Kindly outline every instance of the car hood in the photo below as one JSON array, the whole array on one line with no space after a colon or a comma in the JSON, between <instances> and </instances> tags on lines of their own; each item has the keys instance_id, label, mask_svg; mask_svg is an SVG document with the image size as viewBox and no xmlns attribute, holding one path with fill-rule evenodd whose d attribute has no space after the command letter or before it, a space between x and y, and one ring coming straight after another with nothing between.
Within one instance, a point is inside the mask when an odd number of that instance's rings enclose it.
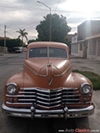
<instances>
[{"instance_id":1,"label":"car hood","mask_svg":"<svg viewBox=\"0 0 100 133\"><path fill-rule=\"evenodd\" d=\"M71 72L71 65L69 60L59 59L50 59L48 63L48 60L44 59L27 59L29 60L25 60L24 65L24 71L33 81L35 85L36 86L37 86L41 87L43 84L44 89L46 87L53 86L51 85L56 86L53 84L57 84L57 86L62 86L63 82L64 82Z\"/></svg>"}]
</instances>

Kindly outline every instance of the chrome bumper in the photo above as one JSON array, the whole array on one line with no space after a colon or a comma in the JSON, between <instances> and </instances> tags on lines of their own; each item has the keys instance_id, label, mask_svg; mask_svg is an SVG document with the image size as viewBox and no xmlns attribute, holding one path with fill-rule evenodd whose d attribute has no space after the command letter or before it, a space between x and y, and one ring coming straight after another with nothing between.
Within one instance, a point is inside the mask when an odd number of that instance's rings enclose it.
<instances>
[{"instance_id":1,"label":"chrome bumper","mask_svg":"<svg viewBox=\"0 0 100 133\"><path fill-rule=\"evenodd\" d=\"M85 108L75 109L68 109L66 106L64 109L52 110L41 110L35 109L32 105L30 109L11 108L6 106L7 105L2 104L2 110L4 114L11 116L20 117L35 118L72 118L85 117L93 114L94 112L94 106L93 104Z\"/></svg>"}]
</instances>

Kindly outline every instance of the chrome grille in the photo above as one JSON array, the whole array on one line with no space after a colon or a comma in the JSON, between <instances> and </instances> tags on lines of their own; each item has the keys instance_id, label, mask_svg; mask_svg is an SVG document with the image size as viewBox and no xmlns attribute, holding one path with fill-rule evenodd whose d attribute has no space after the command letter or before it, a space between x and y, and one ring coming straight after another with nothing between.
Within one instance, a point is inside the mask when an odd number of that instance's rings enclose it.
<instances>
[{"instance_id":1,"label":"chrome grille","mask_svg":"<svg viewBox=\"0 0 100 133\"><path fill-rule=\"evenodd\" d=\"M40 107L47 108L59 107L63 104L74 104L79 102L79 93L77 88L64 88L49 90L50 89L45 90L47 89L33 88L22 88L19 93L18 96L18 102L21 103L31 103L36 105Z\"/></svg>"}]
</instances>

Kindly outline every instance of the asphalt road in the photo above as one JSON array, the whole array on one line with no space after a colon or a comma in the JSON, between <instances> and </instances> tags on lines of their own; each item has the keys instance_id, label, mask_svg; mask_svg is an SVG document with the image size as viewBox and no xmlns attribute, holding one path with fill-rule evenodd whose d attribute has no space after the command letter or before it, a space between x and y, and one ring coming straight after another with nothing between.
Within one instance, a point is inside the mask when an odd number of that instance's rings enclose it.
<instances>
[{"instance_id":1,"label":"asphalt road","mask_svg":"<svg viewBox=\"0 0 100 133\"><path fill-rule=\"evenodd\" d=\"M25 118L17 118L5 116L2 112L1 107L0 109L0 133L63 133L69 131L67 132L73 133L74 129L79 128L84 129L88 129L92 128L89 126L92 126L94 130L98 130L99 128L100 122L96 124L96 128L91 125L95 125L92 123L95 123L95 114L94 117L85 118L79 119L66 119L68 120L60 119L33 119L33 120ZM23 63L23 62L25 58L25 53L20 53L22 54L10 54L2 56L0 56L0 106L3 102L3 86L5 82L10 76L14 74L22 71ZM96 133L95 131L91 133ZM82 132L85 133L87 132Z\"/></svg>"}]
</instances>

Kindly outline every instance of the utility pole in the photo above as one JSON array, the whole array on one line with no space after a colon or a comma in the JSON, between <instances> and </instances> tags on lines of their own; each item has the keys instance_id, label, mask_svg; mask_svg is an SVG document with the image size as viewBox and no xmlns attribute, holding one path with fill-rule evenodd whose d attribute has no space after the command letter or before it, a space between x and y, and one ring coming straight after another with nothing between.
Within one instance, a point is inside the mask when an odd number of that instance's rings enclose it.
<instances>
[{"instance_id":1,"label":"utility pole","mask_svg":"<svg viewBox=\"0 0 100 133\"><path fill-rule=\"evenodd\" d=\"M6 48L6 25L4 25L4 48Z\"/></svg>"},{"instance_id":2,"label":"utility pole","mask_svg":"<svg viewBox=\"0 0 100 133\"><path fill-rule=\"evenodd\" d=\"M51 9L49 6L50 12L50 37L49 35L50 38L49 38L51 42L52 37L51 39Z\"/></svg>"}]
</instances>

